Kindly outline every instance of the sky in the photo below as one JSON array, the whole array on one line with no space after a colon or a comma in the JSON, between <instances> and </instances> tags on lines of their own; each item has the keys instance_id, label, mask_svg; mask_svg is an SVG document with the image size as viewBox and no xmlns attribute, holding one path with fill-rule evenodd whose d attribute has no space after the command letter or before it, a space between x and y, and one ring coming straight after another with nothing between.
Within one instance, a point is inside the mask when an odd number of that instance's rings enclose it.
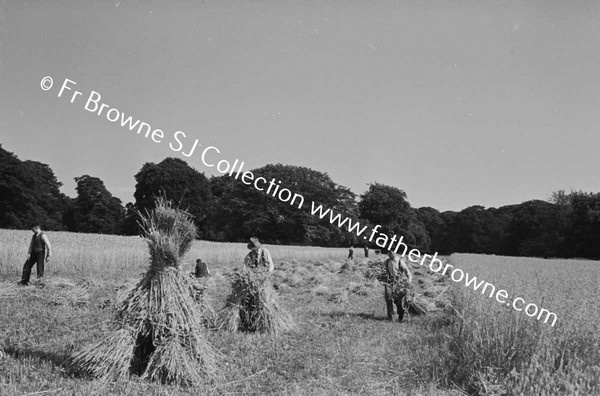
<instances>
[{"instance_id":1,"label":"sky","mask_svg":"<svg viewBox=\"0 0 600 396\"><path fill-rule=\"evenodd\" d=\"M595 1L335 1L125 1L5 1L0 3L0 145L20 158L50 164L68 196L76 196L74 178L86 174L101 178L110 192L125 203L134 201L135 175L146 161L157 163L168 157L179 157L207 176L220 174L202 163L198 155L187 158L168 147L176 130L186 133L185 152L197 138L202 147L213 146L220 150L219 158L244 161L247 170L273 163L303 166L327 173L336 182L361 195L373 181L404 189L412 206L458 211L472 205L495 207L536 199L546 199L557 189L600 192L600 3ZM99 92L102 104L164 131L165 138L158 144L84 108L91 91ZM43 91L40 81L47 75L55 81L51 89ZM57 96L65 79L75 82L61 97ZM82 93L70 102L74 90Z\"/></svg>"}]
</instances>

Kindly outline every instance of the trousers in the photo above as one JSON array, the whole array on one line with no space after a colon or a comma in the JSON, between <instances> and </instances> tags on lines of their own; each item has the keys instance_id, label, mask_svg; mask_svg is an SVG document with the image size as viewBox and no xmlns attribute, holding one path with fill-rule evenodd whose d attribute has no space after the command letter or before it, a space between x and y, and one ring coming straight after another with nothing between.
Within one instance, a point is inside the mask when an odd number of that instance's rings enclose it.
<instances>
[{"instance_id":1,"label":"trousers","mask_svg":"<svg viewBox=\"0 0 600 396\"><path fill-rule=\"evenodd\" d=\"M32 252L23 267L22 277L21 282L25 284L29 283L31 272L34 265L37 265L36 269L37 269L37 278L43 278L44 274L44 267L45 251L39 252Z\"/></svg>"},{"instance_id":2,"label":"trousers","mask_svg":"<svg viewBox=\"0 0 600 396\"><path fill-rule=\"evenodd\" d=\"M393 287L388 284L384 284L384 294L386 305L387 312L387 316L388 320L392 320L394 313L394 306L395 304L398 314L398 321L401 322L404 316L404 309L402 304L403 294L393 293Z\"/></svg>"}]
</instances>

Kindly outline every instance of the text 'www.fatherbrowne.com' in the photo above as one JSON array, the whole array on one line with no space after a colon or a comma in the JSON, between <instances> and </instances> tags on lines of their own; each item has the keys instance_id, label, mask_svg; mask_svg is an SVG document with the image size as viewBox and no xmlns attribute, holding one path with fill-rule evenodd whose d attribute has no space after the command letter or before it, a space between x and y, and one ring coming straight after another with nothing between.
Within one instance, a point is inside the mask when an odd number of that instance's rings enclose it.
<instances>
[{"instance_id":1,"label":"text 'www.fatherbrowne.com'","mask_svg":"<svg viewBox=\"0 0 600 396\"><path fill-rule=\"evenodd\" d=\"M434 255L423 254L417 249L409 250L408 246L404 241L404 237L394 235L390 238L385 234L377 231L382 227L377 225L367 232L368 226L361 226L360 222L344 216L320 205L316 206L313 202L310 213L317 216L321 219L326 219L332 224L336 224L339 228L344 228L367 241L372 243L375 238L375 245L401 255L414 263L418 263L422 266L428 265L430 270L443 276L448 274L453 281L457 283L464 282L464 286L471 288L475 291L480 291L482 295L486 295L490 298L495 298L497 302L520 312L524 312L528 317L534 317L538 320L548 323L553 327L558 319L556 314L533 303L526 304L525 300L520 297L510 299L507 291L503 289L496 290L495 286L491 283L481 280L460 269L439 259L436 251Z\"/></svg>"}]
</instances>

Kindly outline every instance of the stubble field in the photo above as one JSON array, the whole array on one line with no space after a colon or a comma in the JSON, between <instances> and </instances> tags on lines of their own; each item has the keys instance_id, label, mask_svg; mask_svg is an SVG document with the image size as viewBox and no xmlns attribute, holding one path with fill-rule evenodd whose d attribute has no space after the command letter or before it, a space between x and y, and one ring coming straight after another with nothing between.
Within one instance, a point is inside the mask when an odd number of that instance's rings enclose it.
<instances>
[{"instance_id":1,"label":"stubble field","mask_svg":"<svg viewBox=\"0 0 600 396\"><path fill-rule=\"evenodd\" d=\"M411 263L418 291L428 298L434 308L429 316L407 317L404 323L386 322L381 285L361 274L368 262L357 248L354 262L346 261L347 250L311 247L269 246L276 268L274 279L283 306L294 316L298 329L278 337L220 331L208 332L208 339L223 355L223 382L192 389L144 382L134 377L119 383L103 383L73 372L64 364L69 354L101 336L108 326L116 303L146 269L147 249L142 238L50 232L54 254L47 268L47 287L16 288L31 232L0 230L0 395L42 394L47 395L110 395L257 394L297 395L388 394L408 395L513 394L537 395L594 394L600 392L599 328L600 318L597 306L600 273L597 261L549 260L470 255L451 255L452 264L558 314L559 320L554 327L507 308L481 294ZM244 245L197 241L188 255L184 270L190 273L196 257L208 262L213 273L207 293L214 307L221 309L229 289L229 277L248 251Z\"/></svg>"}]
</instances>

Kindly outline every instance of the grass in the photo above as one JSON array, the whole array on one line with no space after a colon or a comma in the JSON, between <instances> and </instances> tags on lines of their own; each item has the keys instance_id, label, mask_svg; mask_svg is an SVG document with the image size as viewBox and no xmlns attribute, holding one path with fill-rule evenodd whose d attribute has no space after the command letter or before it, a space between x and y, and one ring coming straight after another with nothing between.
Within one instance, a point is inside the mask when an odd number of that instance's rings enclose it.
<instances>
[{"instance_id":1,"label":"grass","mask_svg":"<svg viewBox=\"0 0 600 396\"><path fill-rule=\"evenodd\" d=\"M434 300L436 309L426 316L410 316L401 324L387 322L382 286L362 276L368 262L360 257L349 263L346 249L269 246L275 262L274 284L281 304L295 319L298 328L275 337L263 334L216 331L207 333L207 339L223 356L223 379L218 383L187 388L144 382L135 376L125 381L101 382L67 370L63 362L74 351L103 337L114 314L115 301L147 270L147 248L143 239L82 234L49 233L55 252L50 264L47 288L18 288L13 284L19 278L31 232L0 230L0 281L0 331L0 395L32 394L57 395L168 395L200 394L247 395L255 394L314 395L380 394L456 396L468 393L486 395L549 395L598 393L599 363L598 263L590 261L529 259L474 255L451 255L452 264L507 290L511 294L556 312L560 320L554 328L506 308L474 291L413 265L415 284L421 294ZM190 273L198 256L208 262L213 275L206 292L216 310L222 308L230 288L230 278L248 251L243 244L217 244L195 241L183 267ZM452 314L451 303L460 315Z\"/></svg>"}]
</instances>

